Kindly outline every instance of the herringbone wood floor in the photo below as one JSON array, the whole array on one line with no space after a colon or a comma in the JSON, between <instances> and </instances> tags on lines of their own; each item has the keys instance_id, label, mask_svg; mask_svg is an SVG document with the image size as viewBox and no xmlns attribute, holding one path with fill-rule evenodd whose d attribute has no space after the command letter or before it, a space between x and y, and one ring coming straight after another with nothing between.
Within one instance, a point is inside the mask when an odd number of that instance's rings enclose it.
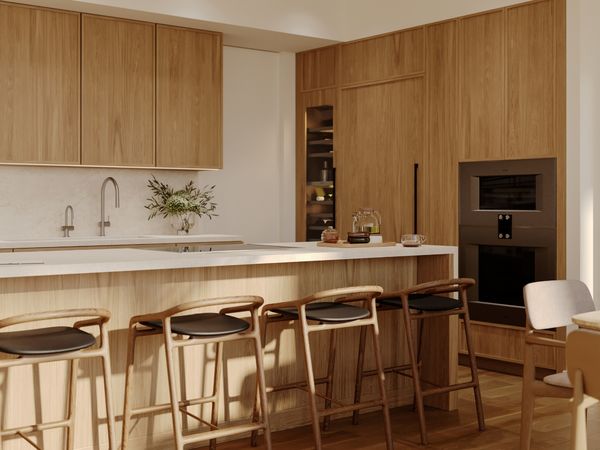
<instances>
[{"instance_id":1,"label":"herringbone wood floor","mask_svg":"<svg viewBox=\"0 0 600 450\"><path fill-rule=\"evenodd\" d=\"M477 431L475 411L471 391L460 392L459 409L453 413L431 409L427 411L430 445L426 447L417 446L419 437L417 419L410 407L392 410L393 434L397 450L420 448L452 450L459 449L511 450L518 449L520 425L521 379L517 377L490 372L481 371L480 376L486 419L487 430L481 433ZM556 399L540 399L536 404L532 450L569 450L570 417L568 400ZM361 425L353 426L348 419L340 419L333 422L330 431L323 433L324 447L329 450L384 450L383 429L379 412L361 416ZM307 427L273 433L274 449L289 450L308 450L313 448L311 429ZM590 450L600 448L600 407L591 407L588 419L588 437ZM218 450L237 450L249 448L248 439L218 445ZM461 376L468 376L467 369L460 367Z\"/></svg>"}]
</instances>

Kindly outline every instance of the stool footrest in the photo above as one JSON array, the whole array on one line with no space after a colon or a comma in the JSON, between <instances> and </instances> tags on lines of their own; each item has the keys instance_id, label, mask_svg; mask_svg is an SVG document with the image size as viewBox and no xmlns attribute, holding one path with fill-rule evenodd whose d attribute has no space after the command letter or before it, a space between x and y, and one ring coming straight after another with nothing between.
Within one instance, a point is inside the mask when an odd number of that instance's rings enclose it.
<instances>
[{"instance_id":1,"label":"stool footrest","mask_svg":"<svg viewBox=\"0 0 600 450\"><path fill-rule=\"evenodd\" d=\"M265 428L265 425L261 422L255 423L221 428L217 430L197 433L192 435L184 436L184 444L187 444L216 439L233 435L249 433L253 431L257 431Z\"/></svg>"},{"instance_id":2,"label":"stool footrest","mask_svg":"<svg viewBox=\"0 0 600 450\"><path fill-rule=\"evenodd\" d=\"M449 392L476 387L476 383L473 381L463 383L455 384L448 386L439 387L427 389L422 391L422 396L428 396L447 393Z\"/></svg>"},{"instance_id":3,"label":"stool footrest","mask_svg":"<svg viewBox=\"0 0 600 450\"><path fill-rule=\"evenodd\" d=\"M0 433L1 436L15 435L19 433L31 433L41 431L57 428L62 428L69 427L71 424L70 420L65 419L59 421L49 422L35 425L31 425L22 427L17 427L9 429L2 430Z\"/></svg>"},{"instance_id":4,"label":"stool footrest","mask_svg":"<svg viewBox=\"0 0 600 450\"><path fill-rule=\"evenodd\" d=\"M297 389L306 390L308 383L305 381L297 381L299 382L294 382L281 385L267 387L266 390L267 393L278 392L286 390ZM314 380L315 385L325 384L329 381L327 377L323 377Z\"/></svg>"},{"instance_id":5,"label":"stool footrest","mask_svg":"<svg viewBox=\"0 0 600 450\"><path fill-rule=\"evenodd\" d=\"M383 401L382 399L370 401L347 405L334 408L331 408L318 411L319 418L320 417L330 416L336 414L340 414L357 410L379 406L379 407L383 406Z\"/></svg>"},{"instance_id":6,"label":"stool footrest","mask_svg":"<svg viewBox=\"0 0 600 450\"><path fill-rule=\"evenodd\" d=\"M144 415L170 410L171 408L171 403L166 403L144 407L136 408L131 410L131 416ZM179 402L179 407L185 407L202 404L214 402L217 400L216 396L209 396L195 399L185 400Z\"/></svg>"}]
</instances>

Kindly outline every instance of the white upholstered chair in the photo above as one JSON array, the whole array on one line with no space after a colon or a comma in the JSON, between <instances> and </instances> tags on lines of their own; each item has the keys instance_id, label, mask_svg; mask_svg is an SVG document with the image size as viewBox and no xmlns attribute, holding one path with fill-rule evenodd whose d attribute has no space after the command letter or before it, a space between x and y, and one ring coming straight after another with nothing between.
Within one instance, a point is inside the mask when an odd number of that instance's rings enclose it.
<instances>
[{"instance_id":1,"label":"white upholstered chair","mask_svg":"<svg viewBox=\"0 0 600 450\"><path fill-rule=\"evenodd\" d=\"M554 374L545 377L542 382L535 379L534 346L546 346L565 349L566 342L560 340L534 335L535 331L564 327L572 324L572 315L595 310L594 302L586 285L580 281L570 280L553 280L530 283L524 287L524 295L527 318L524 354L521 428L520 443L520 450L529 450L530 446L533 416L536 397L548 397L571 398L573 394L573 389L566 372Z\"/></svg>"}]
</instances>

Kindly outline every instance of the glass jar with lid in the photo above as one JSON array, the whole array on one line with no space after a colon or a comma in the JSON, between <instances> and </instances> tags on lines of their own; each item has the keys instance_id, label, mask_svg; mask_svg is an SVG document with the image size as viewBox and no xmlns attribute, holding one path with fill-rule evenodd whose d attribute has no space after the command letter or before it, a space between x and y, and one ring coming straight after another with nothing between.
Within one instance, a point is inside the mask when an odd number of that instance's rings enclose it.
<instances>
[{"instance_id":1,"label":"glass jar with lid","mask_svg":"<svg viewBox=\"0 0 600 450\"><path fill-rule=\"evenodd\" d=\"M353 213L352 226L354 232L368 232L372 235L377 235L381 234L381 216L378 211L372 208L360 208L357 212Z\"/></svg>"}]
</instances>

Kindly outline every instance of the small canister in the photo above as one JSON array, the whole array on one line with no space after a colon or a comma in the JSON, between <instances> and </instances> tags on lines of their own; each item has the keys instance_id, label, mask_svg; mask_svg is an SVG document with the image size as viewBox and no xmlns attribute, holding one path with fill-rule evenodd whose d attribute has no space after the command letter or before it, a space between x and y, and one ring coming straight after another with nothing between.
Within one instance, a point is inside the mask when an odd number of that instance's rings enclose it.
<instances>
[{"instance_id":1,"label":"small canister","mask_svg":"<svg viewBox=\"0 0 600 450\"><path fill-rule=\"evenodd\" d=\"M321 241L327 243L337 243L339 239L339 234L337 230L331 226L330 226L323 230L323 231L321 235Z\"/></svg>"}]
</instances>

